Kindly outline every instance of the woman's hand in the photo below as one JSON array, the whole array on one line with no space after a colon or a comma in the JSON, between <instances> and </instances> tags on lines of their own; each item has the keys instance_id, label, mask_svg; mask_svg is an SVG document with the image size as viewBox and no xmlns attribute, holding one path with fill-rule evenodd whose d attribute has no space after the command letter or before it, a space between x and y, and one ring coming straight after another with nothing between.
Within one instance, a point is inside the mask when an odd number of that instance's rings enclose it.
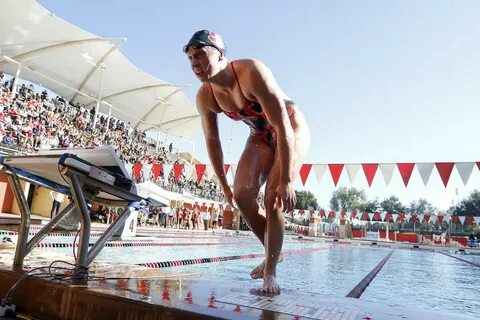
<instances>
[{"instance_id":1,"label":"woman's hand","mask_svg":"<svg viewBox=\"0 0 480 320\"><path fill-rule=\"evenodd\" d=\"M282 183L277 187L276 194L276 202L277 208L279 208L284 212L288 212L294 209L296 202L296 196L294 191L290 183L286 184Z\"/></svg>"},{"instance_id":2,"label":"woman's hand","mask_svg":"<svg viewBox=\"0 0 480 320\"><path fill-rule=\"evenodd\" d=\"M235 205L234 204L233 193L232 189L228 186L224 188L223 187L223 192L226 200L228 204L232 206L235 209L237 209Z\"/></svg>"}]
</instances>

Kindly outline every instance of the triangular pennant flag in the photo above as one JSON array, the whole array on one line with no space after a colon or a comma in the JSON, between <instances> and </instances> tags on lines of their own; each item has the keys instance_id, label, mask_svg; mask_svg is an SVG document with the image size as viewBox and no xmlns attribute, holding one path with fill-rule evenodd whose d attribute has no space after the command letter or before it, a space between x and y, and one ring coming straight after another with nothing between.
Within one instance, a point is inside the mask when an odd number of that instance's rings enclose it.
<instances>
[{"instance_id":1,"label":"triangular pennant flag","mask_svg":"<svg viewBox=\"0 0 480 320\"><path fill-rule=\"evenodd\" d=\"M425 215L423 214L419 214L418 216L418 220L421 224L422 223Z\"/></svg>"},{"instance_id":2,"label":"triangular pennant flag","mask_svg":"<svg viewBox=\"0 0 480 320\"><path fill-rule=\"evenodd\" d=\"M432 163L417 163L417 170L418 170L424 184L426 186L428 182L432 172L434 164Z\"/></svg>"},{"instance_id":3,"label":"triangular pennant flag","mask_svg":"<svg viewBox=\"0 0 480 320\"><path fill-rule=\"evenodd\" d=\"M369 220L372 221L373 221L373 220L375 213L368 213Z\"/></svg>"},{"instance_id":4,"label":"triangular pennant flag","mask_svg":"<svg viewBox=\"0 0 480 320\"><path fill-rule=\"evenodd\" d=\"M163 164L163 171L165 180L169 181L168 180L168 179L173 168L173 165L171 164Z\"/></svg>"},{"instance_id":5,"label":"triangular pennant flag","mask_svg":"<svg viewBox=\"0 0 480 320\"><path fill-rule=\"evenodd\" d=\"M463 225L465 221L465 216L458 216L458 218L461 224Z\"/></svg>"},{"instance_id":6,"label":"triangular pennant flag","mask_svg":"<svg viewBox=\"0 0 480 320\"><path fill-rule=\"evenodd\" d=\"M313 167L314 172L318 183L320 183L320 181L325 173L327 168L327 165L321 164L314 164Z\"/></svg>"},{"instance_id":7,"label":"triangular pennant flag","mask_svg":"<svg viewBox=\"0 0 480 320\"><path fill-rule=\"evenodd\" d=\"M367 164L362 164L362 167L368 183L369 187L371 187L372 182L376 173L378 166L378 164L374 163L365 163Z\"/></svg>"},{"instance_id":8,"label":"triangular pennant flag","mask_svg":"<svg viewBox=\"0 0 480 320\"><path fill-rule=\"evenodd\" d=\"M388 186L390 182L394 172L395 166L394 164L380 164L380 169L384 178L384 180L387 186Z\"/></svg>"},{"instance_id":9,"label":"triangular pennant flag","mask_svg":"<svg viewBox=\"0 0 480 320\"><path fill-rule=\"evenodd\" d=\"M407 222L410 222L412 215L410 214L405 214L405 218Z\"/></svg>"},{"instance_id":10,"label":"triangular pennant flag","mask_svg":"<svg viewBox=\"0 0 480 320\"><path fill-rule=\"evenodd\" d=\"M474 166L475 163L471 162L456 162L455 165L460 176L465 186L467 184L473 170Z\"/></svg>"},{"instance_id":11,"label":"triangular pennant flag","mask_svg":"<svg viewBox=\"0 0 480 320\"><path fill-rule=\"evenodd\" d=\"M385 216L386 218L387 213L382 213L380 214L381 218L381 221L385 221Z\"/></svg>"},{"instance_id":12,"label":"triangular pennant flag","mask_svg":"<svg viewBox=\"0 0 480 320\"><path fill-rule=\"evenodd\" d=\"M230 164L224 164L225 175L227 176L228 172L230 168Z\"/></svg>"},{"instance_id":13,"label":"triangular pennant flag","mask_svg":"<svg viewBox=\"0 0 480 320\"><path fill-rule=\"evenodd\" d=\"M345 167L351 184L353 185L356 179L360 166L359 164L346 164Z\"/></svg>"},{"instance_id":14,"label":"triangular pennant flag","mask_svg":"<svg viewBox=\"0 0 480 320\"><path fill-rule=\"evenodd\" d=\"M326 216L325 212L326 211L323 210L319 211L319 214L321 218L325 218Z\"/></svg>"},{"instance_id":15,"label":"triangular pennant flag","mask_svg":"<svg viewBox=\"0 0 480 320\"><path fill-rule=\"evenodd\" d=\"M134 179L137 180L139 178L141 169L142 168L142 164L140 163L134 163L133 169L134 175Z\"/></svg>"},{"instance_id":16,"label":"triangular pennant flag","mask_svg":"<svg viewBox=\"0 0 480 320\"><path fill-rule=\"evenodd\" d=\"M132 178L133 168L132 164L130 163L125 163L124 165L129 177Z\"/></svg>"},{"instance_id":17,"label":"triangular pennant flag","mask_svg":"<svg viewBox=\"0 0 480 320\"><path fill-rule=\"evenodd\" d=\"M475 223L478 224L480 224L480 216L474 216L473 218Z\"/></svg>"},{"instance_id":18,"label":"triangular pennant flag","mask_svg":"<svg viewBox=\"0 0 480 320\"><path fill-rule=\"evenodd\" d=\"M437 220L437 215L431 214L433 215L430 215L429 221L433 224L435 224Z\"/></svg>"},{"instance_id":19,"label":"triangular pennant flag","mask_svg":"<svg viewBox=\"0 0 480 320\"><path fill-rule=\"evenodd\" d=\"M160 173L162 169L162 164L158 163L154 164L153 164L152 168L153 174L153 181L156 182Z\"/></svg>"},{"instance_id":20,"label":"triangular pennant flag","mask_svg":"<svg viewBox=\"0 0 480 320\"><path fill-rule=\"evenodd\" d=\"M447 186L449 180L454 164L455 163L449 162L445 162L441 163L435 163L435 164L443 182L445 187Z\"/></svg>"},{"instance_id":21,"label":"triangular pennant flag","mask_svg":"<svg viewBox=\"0 0 480 320\"><path fill-rule=\"evenodd\" d=\"M437 215L437 221L438 219L439 223L442 223L444 218L444 216L443 215L439 215L438 217Z\"/></svg>"},{"instance_id":22,"label":"triangular pennant flag","mask_svg":"<svg viewBox=\"0 0 480 320\"><path fill-rule=\"evenodd\" d=\"M340 219L340 212L335 212L335 219Z\"/></svg>"},{"instance_id":23,"label":"triangular pennant flag","mask_svg":"<svg viewBox=\"0 0 480 320\"><path fill-rule=\"evenodd\" d=\"M184 165L182 164L174 164L173 168L174 172L174 175L175 181L179 181L179 178L183 170Z\"/></svg>"},{"instance_id":24,"label":"triangular pennant flag","mask_svg":"<svg viewBox=\"0 0 480 320\"><path fill-rule=\"evenodd\" d=\"M301 179L303 187L304 186L308 177L309 174L312 167L312 164L303 164L301 167L300 172L299 172Z\"/></svg>"},{"instance_id":25,"label":"triangular pennant flag","mask_svg":"<svg viewBox=\"0 0 480 320\"><path fill-rule=\"evenodd\" d=\"M237 165L233 165L233 164L230 166L231 170L232 180L235 180L235 176L237 167Z\"/></svg>"},{"instance_id":26,"label":"triangular pennant flag","mask_svg":"<svg viewBox=\"0 0 480 320\"><path fill-rule=\"evenodd\" d=\"M351 218L354 219L356 218L357 214L357 213L358 212L355 211L351 212Z\"/></svg>"},{"instance_id":27,"label":"triangular pennant flag","mask_svg":"<svg viewBox=\"0 0 480 320\"><path fill-rule=\"evenodd\" d=\"M397 163L397 166L401 176L404 182L405 187L407 187L408 183L414 168L415 164L416 163Z\"/></svg>"},{"instance_id":28,"label":"triangular pennant flag","mask_svg":"<svg viewBox=\"0 0 480 320\"><path fill-rule=\"evenodd\" d=\"M364 212L362 216L362 220L368 220L369 218L369 214L366 212Z\"/></svg>"},{"instance_id":29,"label":"triangular pennant flag","mask_svg":"<svg viewBox=\"0 0 480 320\"><path fill-rule=\"evenodd\" d=\"M347 220L350 220L351 216L351 212L346 212L346 216Z\"/></svg>"},{"instance_id":30,"label":"triangular pennant flag","mask_svg":"<svg viewBox=\"0 0 480 320\"><path fill-rule=\"evenodd\" d=\"M211 164L207 164L209 165L206 165L206 169L207 177L208 181L211 181L215 173L214 174L213 166Z\"/></svg>"},{"instance_id":31,"label":"triangular pennant flag","mask_svg":"<svg viewBox=\"0 0 480 320\"><path fill-rule=\"evenodd\" d=\"M196 174L197 178L197 182L200 182L203 176L206 169L206 165L204 164L195 164Z\"/></svg>"},{"instance_id":32,"label":"triangular pennant flag","mask_svg":"<svg viewBox=\"0 0 480 320\"><path fill-rule=\"evenodd\" d=\"M149 179L151 171L153 165L151 164L145 164L142 166L142 170L141 170L143 173L144 178L147 180Z\"/></svg>"},{"instance_id":33,"label":"triangular pennant flag","mask_svg":"<svg viewBox=\"0 0 480 320\"><path fill-rule=\"evenodd\" d=\"M429 214L425 214L424 216L424 220L427 222L429 222L429 221L431 217L431 215Z\"/></svg>"},{"instance_id":34,"label":"triangular pennant flag","mask_svg":"<svg viewBox=\"0 0 480 320\"><path fill-rule=\"evenodd\" d=\"M403 222L405 218L405 215L403 214L398 214L398 220L400 220L400 222Z\"/></svg>"},{"instance_id":35,"label":"triangular pennant flag","mask_svg":"<svg viewBox=\"0 0 480 320\"><path fill-rule=\"evenodd\" d=\"M335 186L337 186L338 181L342 172L344 165L345 164L328 164L329 169Z\"/></svg>"},{"instance_id":36,"label":"triangular pennant flag","mask_svg":"<svg viewBox=\"0 0 480 320\"><path fill-rule=\"evenodd\" d=\"M474 221L473 216L469 215L467 216L466 217L465 222L468 224L473 224Z\"/></svg>"},{"instance_id":37,"label":"triangular pennant flag","mask_svg":"<svg viewBox=\"0 0 480 320\"><path fill-rule=\"evenodd\" d=\"M480 162L476 162L478 168L480 171Z\"/></svg>"},{"instance_id":38,"label":"triangular pennant flag","mask_svg":"<svg viewBox=\"0 0 480 320\"><path fill-rule=\"evenodd\" d=\"M398 218L398 214L392 214L392 218L394 222L397 222Z\"/></svg>"},{"instance_id":39,"label":"triangular pennant flag","mask_svg":"<svg viewBox=\"0 0 480 320\"><path fill-rule=\"evenodd\" d=\"M187 180L193 179L192 178L193 170L195 169L195 165L193 164L184 164L185 175Z\"/></svg>"},{"instance_id":40,"label":"triangular pennant flag","mask_svg":"<svg viewBox=\"0 0 480 320\"><path fill-rule=\"evenodd\" d=\"M415 214L411 214L410 220L413 220L411 221L416 222L417 220L417 215Z\"/></svg>"},{"instance_id":41,"label":"triangular pennant flag","mask_svg":"<svg viewBox=\"0 0 480 320\"><path fill-rule=\"evenodd\" d=\"M386 222L390 222L392 219L392 214L388 213L387 212L385 219Z\"/></svg>"}]
</instances>

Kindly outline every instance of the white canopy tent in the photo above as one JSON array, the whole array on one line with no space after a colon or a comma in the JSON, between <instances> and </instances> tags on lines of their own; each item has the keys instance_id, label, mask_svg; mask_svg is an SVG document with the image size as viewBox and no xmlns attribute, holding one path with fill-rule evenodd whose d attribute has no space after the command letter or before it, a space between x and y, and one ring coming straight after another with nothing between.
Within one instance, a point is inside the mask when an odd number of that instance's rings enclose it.
<instances>
[{"instance_id":1,"label":"white canopy tent","mask_svg":"<svg viewBox=\"0 0 480 320\"><path fill-rule=\"evenodd\" d=\"M70 24L55 16L33 0L1 0L0 5L0 70L32 82L40 84L46 88L61 95L65 100L91 108L98 106L100 112L114 116L140 130L161 130L178 137L189 139L200 129L199 115L194 105L182 92L183 85L174 85L158 79L140 70L127 59L119 50L119 46L125 39L107 39L99 37Z\"/></svg>"}]
</instances>

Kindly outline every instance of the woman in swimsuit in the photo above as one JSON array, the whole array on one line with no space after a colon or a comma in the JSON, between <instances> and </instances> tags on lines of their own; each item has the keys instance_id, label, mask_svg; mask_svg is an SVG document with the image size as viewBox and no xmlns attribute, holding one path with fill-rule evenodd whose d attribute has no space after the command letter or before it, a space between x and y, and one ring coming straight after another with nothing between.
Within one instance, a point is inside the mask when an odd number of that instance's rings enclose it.
<instances>
[{"instance_id":1,"label":"woman in swimsuit","mask_svg":"<svg viewBox=\"0 0 480 320\"><path fill-rule=\"evenodd\" d=\"M215 173L219 180L228 203L232 206L236 205L254 233L265 247L266 259L250 273L252 278L263 278L263 291L277 294L281 289L275 280L277 263L284 258L281 253L284 230L284 218L283 213L294 208L296 201L292 183L302 164L310 142L310 134L305 118L296 105L281 89L276 82L270 70L258 60L244 59L229 62L225 56L225 46L220 36L207 30L202 30L195 33L184 48L194 74L202 83L196 98L196 105L200 113L208 154ZM239 160L232 190L228 184L224 170L223 155L217 124L217 116L220 112L235 120L244 122L250 127L251 132L242 155ZM256 202L259 190L266 183L264 200L265 212Z\"/></svg>"}]
</instances>

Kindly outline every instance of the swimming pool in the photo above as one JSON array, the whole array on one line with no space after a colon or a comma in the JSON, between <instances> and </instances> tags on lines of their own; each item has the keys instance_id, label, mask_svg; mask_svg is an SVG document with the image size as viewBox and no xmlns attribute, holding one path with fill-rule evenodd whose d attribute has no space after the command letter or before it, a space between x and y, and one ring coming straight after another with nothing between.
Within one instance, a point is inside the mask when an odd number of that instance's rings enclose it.
<instances>
[{"instance_id":1,"label":"swimming pool","mask_svg":"<svg viewBox=\"0 0 480 320\"><path fill-rule=\"evenodd\" d=\"M480 290L477 283L480 278L480 268L435 252L396 249L382 269L366 289L360 299L384 304L454 313L480 317ZM337 297L344 297L393 249L367 246L333 244L320 241L300 241L286 236L284 251L293 250L311 251L304 254L288 255L283 263L279 264L277 272L280 283L285 290L320 294ZM246 255L254 253L263 253L263 249L253 237L238 237L207 233L193 234L174 232L161 232L148 234L149 237L138 237L139 241L178 244L174 246L156 247L105 247L97 258L114 262L135 264L175 260ZM261 288L262 280L250 280L249 272L261 262L263 258L237 260L172 267L181 272L193 272L201 277L244 287ZM47 237L41 242L64 243L73 243L73 237ZM468 255L458 255L463 259L480 263L480 256ZM59 253L72 254L72 247L49 249ZM92 242L99 238L93 237Z\"/></svg>"}]
</instances>

